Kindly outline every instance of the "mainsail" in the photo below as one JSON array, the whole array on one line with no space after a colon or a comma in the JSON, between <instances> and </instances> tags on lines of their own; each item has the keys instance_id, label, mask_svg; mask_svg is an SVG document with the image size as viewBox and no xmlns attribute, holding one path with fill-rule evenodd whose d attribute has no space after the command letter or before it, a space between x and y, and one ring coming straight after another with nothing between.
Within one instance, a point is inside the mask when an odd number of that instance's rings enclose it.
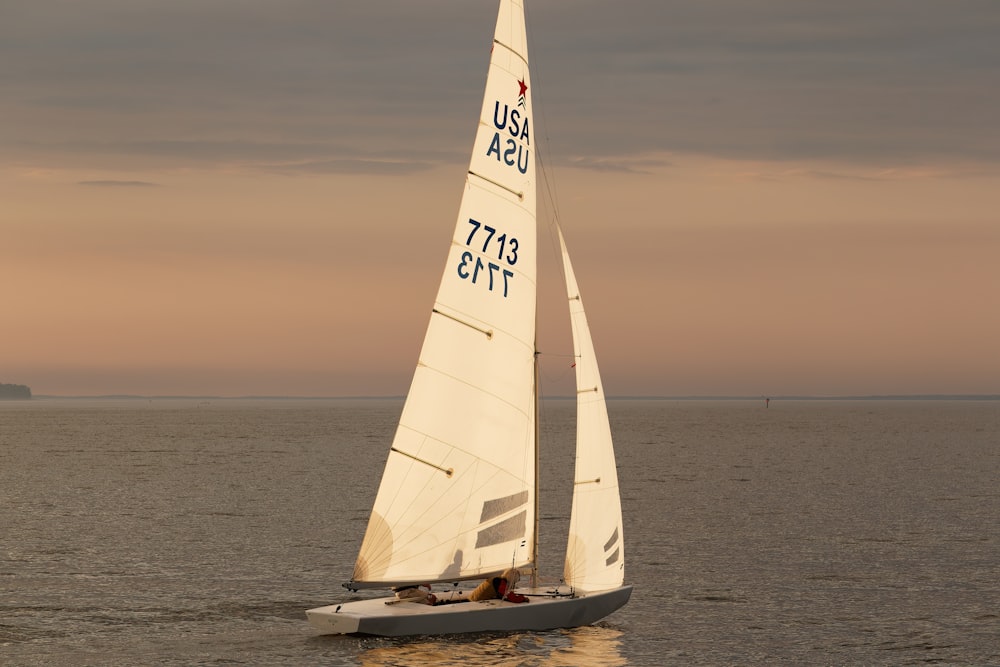
<instances>
[{"instance_id":1,"label":"mainsail","mask_svg":"<svg viewBox=\"0 0 1000 667\"><path fill-rule=\"evenodd\" d=\"M535 410L534 381L536 274L535 166L532 142L530 84L523 10L519 0L501 2L478 130L452 243L420 355L353 574L352 588L475 578L530 564L534 550L535 500Z\"/></svg>"},{"instance_id":2,"label":"mainsail","mask_svg":"<svg viewBox=\"0 0 1000 667\"><path fill-rule=\"evenodd\" d=\"M561 228L558 232L570 310L575 359L577 394L577 421L575 474L569 538L564 569L564 581L578 592L605 590L621 586L624 580L624 548L622 516L616 465L604 392L583 304Z\"/></svg>"}]
</instances>

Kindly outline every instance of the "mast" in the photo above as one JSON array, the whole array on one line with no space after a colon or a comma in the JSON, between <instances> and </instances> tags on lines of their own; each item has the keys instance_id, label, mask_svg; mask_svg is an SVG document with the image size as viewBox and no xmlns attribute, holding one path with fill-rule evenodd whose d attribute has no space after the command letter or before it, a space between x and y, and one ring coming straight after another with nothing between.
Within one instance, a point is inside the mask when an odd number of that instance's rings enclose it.
<instances>
[{"instance_id":1,"label":"mast","mask_svg":"<svg viewBox=\"0 0 1000 667\"><path fill-rule=\"evenodd\" d=\"M531 588L538 587L538 564L539 520L539 447L540 437L539 414L539 364L538 360L539 354L536 343L536 348L534 356L534 382L533 386L534 400L534 464L535 468L534 475L534 522L531 558L532 562L531 577Z\"/></svg>"}]
</instances>

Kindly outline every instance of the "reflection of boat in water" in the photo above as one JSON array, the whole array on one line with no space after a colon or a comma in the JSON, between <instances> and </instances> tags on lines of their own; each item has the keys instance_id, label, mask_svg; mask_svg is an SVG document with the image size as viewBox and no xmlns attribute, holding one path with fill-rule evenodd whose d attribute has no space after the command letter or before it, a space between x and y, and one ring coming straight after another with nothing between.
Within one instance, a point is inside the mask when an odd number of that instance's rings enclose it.
<instances>
[{"instance_id":1,"label":"reflection of boat in water","mask_svg":"<svg viewBox=\"0 0 1000 667\"><path fill-rule=\"evenodd\" d=\"M556 223L573 339L577 393L577 426L572 505L561 587L540 587L537 581L538 519L538 414L536 165L532 141L534 125L523 0L500 0L480 121L448 257L417 364L348 589L404 589L426 584L449 584L494 578L512 567L532 574L528 605L502 598L435 606L376 597L307 610L309 622L324 634L424 635L548 629L588 625L613 613L628 601L632 587L624 584L625 550L617 471L604 393L583 304L561 230Z\"/></svg>"},{"instance_id":2,"label":"reflection of boat in water","mask_svg":"<svg viewBox=\"0 0 1000 667\"><path fill-rule=\"evenodd\" d=\"M518 667L529 664L539 667L618 667L628 664L621 653L621 631L607 627L587 626L570 629L528 634L510 634L499 636L479 635L462 638L450 636L449 641L407 642L370 649L359 656L361 667L396 667L400 665L431 665L435 667Z\"/></svg>"}]
</instances>

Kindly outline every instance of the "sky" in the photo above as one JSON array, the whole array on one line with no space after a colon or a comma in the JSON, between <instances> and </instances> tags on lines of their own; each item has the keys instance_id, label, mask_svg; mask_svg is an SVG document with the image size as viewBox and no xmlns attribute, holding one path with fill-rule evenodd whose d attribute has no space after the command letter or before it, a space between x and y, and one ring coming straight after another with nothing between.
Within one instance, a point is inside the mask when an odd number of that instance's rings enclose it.
<instances>
[{"instance_id":1,"label":"sky","mask_svg":"<svg viewBox=\"0 0 1000 667\"><path fill-rule=\"evenodd\" d=\"M90 0L0 0L0 382L23 383L46 395L403 395L408 387L450 243L479 112L496 10L494 0ZM1000 4L994 0L704 0L529 0L528 15L538 150L551 180L587 308L607 394L659 396L946 394L1000 394ZM572 392L563 298L540 314L543 393ZM543 271L543 296L562 287Z\"/></svg>"}]
</instances>

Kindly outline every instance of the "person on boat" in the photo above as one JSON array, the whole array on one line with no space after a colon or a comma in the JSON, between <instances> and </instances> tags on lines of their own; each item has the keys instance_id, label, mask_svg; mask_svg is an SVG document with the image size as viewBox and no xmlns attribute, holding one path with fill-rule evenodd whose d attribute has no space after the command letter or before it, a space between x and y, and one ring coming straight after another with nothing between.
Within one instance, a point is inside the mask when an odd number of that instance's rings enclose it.
<instances>
[{"instance_id":1,"label":"person on boat","mask_svg":"<svg viewBox=\"0 0 1000 667\"><path fill-rule=\"evenodd\" d=\"M467 597L471 601L478 601L492 599L501 599L516 603L529 602L529 597L512 592L520 577L520 572L515 568L510 568L499 577L495 577L484 581Z\"/></svg>"},{"instance_id":2,"label":"person on boat","mask_svg":"<svg viewBox=\"0 0 1000 667\"><path fill-rule=\"evenodd\" d=\"M436 596L432 593L430 584L425 583L419 586L415 585L400 586L392 588L397 600L401 601L416 602L430 605L434 605L437 601Z\"/></svg>"}]
</instances>

